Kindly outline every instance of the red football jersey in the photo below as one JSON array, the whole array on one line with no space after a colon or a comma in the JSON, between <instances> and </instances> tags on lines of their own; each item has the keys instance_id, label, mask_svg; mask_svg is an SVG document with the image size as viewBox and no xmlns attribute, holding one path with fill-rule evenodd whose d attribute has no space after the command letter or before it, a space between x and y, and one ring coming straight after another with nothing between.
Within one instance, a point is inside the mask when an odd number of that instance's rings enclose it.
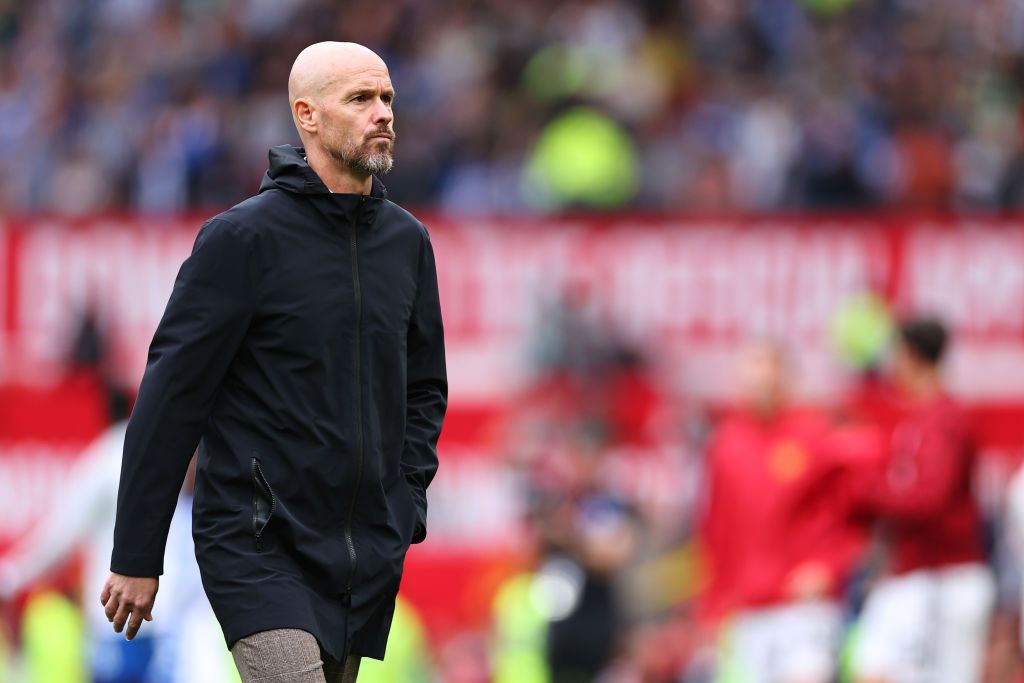
<instances>
[{"instance_id":1,"label":"red football jersey","mask_svg":"<svg viewBox=\"0 0 1024 683\"><path fill-rule=\"evenodd\" d=\"M892 571L896 573L983 560L981 517L973 493L972 479L976 455L967 417L958 404L946 395L924 404L906 409L891 429L881 469L872 481L863 481L859 496L868 509L887 525L892 534Z\"/></svg>"},{"instance_id":2,"label":"red football jersey","mask_svg":"<svg viewBox=\"0 0 1024 683\"><path fill-rule=\"evenodd\" d=\"M699 533L707 575L700 605L703 617L715 620L737 609L773 604L794 599L789 586L795 572L811 563L828 572L827 593L836 596L853 563L864 547L866 531L851 521L849 498L840 487L848 464L843 448L835 448L834 432L822 411L791 409L767 421L747 412L739 412L723 420L708 451L708 499Z\"/></svg>"}]
</instances>

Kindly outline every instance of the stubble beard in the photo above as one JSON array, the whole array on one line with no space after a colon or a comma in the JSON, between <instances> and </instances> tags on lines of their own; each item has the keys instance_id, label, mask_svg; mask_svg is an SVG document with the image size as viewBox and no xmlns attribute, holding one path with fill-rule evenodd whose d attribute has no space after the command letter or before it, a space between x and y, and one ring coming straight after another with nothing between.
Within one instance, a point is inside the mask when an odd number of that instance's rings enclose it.
<instances>
[{"instance_id":1,"label":"stubble beard","mask_svg":"<svg viewBox=\"0 0 1024 683\"><path fill-rule=\"evenodd\" d=\"M382 175L387 173L392 169L394 137L390 140L373 139L365 140L362 144L343 147L328 146L327 151L335 160L358 175Z\"/></svg>"}]
</instances>

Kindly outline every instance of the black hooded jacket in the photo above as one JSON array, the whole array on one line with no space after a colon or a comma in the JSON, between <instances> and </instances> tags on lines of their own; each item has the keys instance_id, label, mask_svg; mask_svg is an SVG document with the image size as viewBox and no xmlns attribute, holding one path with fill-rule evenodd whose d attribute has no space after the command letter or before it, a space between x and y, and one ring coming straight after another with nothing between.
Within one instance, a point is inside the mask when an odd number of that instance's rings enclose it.
<instances>
[{"instance_id":1,"label":"black hooded jacket","mask_svg":"<svg viewBox=\"0 0 1024 683\"><path fill-rule=\"evenodd\" d=\"M299 628L313 633L327 652L339 660L348 654L383 658L406 551L426 536L426 490L437 469L436 445L446 408L447 388L442 325L433 253L427 232L416 218L388 200L376 177L370 195L332 194L305 161L301 149L283 145L270 150L270 167L256 195L203 224L190 257L182 265L165 312L152 341L146 370L127 430L118 502L111 571L130 576L161 575L168 526L191 455L200 444L192 530L204 586L230 645L250 633L277 628Z\"/></svg>"}]
</instances>

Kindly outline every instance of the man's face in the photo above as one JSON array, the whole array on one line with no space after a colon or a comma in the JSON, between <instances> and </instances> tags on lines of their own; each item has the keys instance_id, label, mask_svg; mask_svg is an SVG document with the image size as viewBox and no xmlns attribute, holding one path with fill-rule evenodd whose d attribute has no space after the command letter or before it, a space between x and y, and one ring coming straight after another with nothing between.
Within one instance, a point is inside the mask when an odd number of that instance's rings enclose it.
<instances>
[{"instance_id":1,"label":"man's face","mask_svg":"<svg viewBox=\"0 0 1024 683\"><path fill-rule=\"evenodd\" d=\"M741 367L740 378L744 397L748 404L763 413L774 413L782 406L787 390L787 366L781 350L765 345L747 349Z\"/></svg>"},{"instance_id":2,"label":"man's face","mask_svg":"<svg viewBox=\"0 0 1024 683\"><path fill-rule=\"evenodd\" d=\"M345 75L324 89L320 103L320 136L325 150L340 163L361 174L383 174L391 169L393 161L394 131L392 106L394 91L386 68L374 66Z\"/></svg>"}]
</instances>

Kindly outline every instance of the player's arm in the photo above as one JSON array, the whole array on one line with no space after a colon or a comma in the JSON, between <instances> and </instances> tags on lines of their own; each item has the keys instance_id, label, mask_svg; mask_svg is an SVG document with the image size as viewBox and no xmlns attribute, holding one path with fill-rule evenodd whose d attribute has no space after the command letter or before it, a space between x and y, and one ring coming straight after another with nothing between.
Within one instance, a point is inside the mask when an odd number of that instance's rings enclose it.
<instances>
[{"instance_id":1,"label":"player's arm","mask_svg":"<svg viewBox=\"0 0 1024 683\"><path fill-rule=\"evenodd\" d=\"M410 487L417 513L417 525L412 540L413 544L422 542L426 535L426 517L427 509L426 490L439 467L436 447L447 405L447 380L443 328L439 299L434 255L429 237L424 229L422 233L418 273L417 293L407 333L407 411L401 470Z\"/></svg>"},{"instance_id":2,"label":"player's arm","mask_svg":"<svg viewBox=\"0 0 1024 683\"><path fill-rule=\"evenodd\" d=\"M795 511L798 516L813 515L820 521L812 544L798 544L795 548L802 558L787 578L787 591L793 598L814 599L833 591L844 583L865 551L867 524L874 514L869 501L883 470L886 448L886 441L881 430L873 426L854 425L834 428L816 445L820 455L815 459L816 469L806 494Z\"/></svg>"},{"instance_id":3,"label":"player's arm","mask_svg":"<svg viewBox=\"0 0 1024 683\"><path fill-rule=\"evenodd\" d=\"M727 565L725 561L728 554L731 533L742 533L741 530L731 529L727 518L728 508L724 503L721 490L722 479L719 448L720 435L715 435L706 453L705 476L706 480L705 495L698 514L697 535L697 547L699 555L699 594L697 603L699 620L711 629L727 612L728 594Z\"/></svg>"},{"instance_id":4,"label":"player's arm","mask_svg":"<svg viewBox=\"0 0 1024 683\"><path fill-rule=\"evenodd\" d=\"M819 462L822 466L815 477L809 480L808 494L793 511L801 526L809 530L810 535L799 542L790 544L790 552L795 553L796 563L786 579L786 591L790 597L800 600L813 600L836 594L845 584L865 551L867 527L852 498L849 485L852 477L858 476L857 467L851 468L849 463L828 462L827 452L819 455Z\"/></svg>"},{"instance_id":5,"label":"player's arm","mask_svg":"<svg viewBox=\"0 0 1024 683\"><path fill-rule=\"evenodd\" d=\"M215 218L202 226L191 255L180 268L169 302L151 343L147 366L127 429L122 461L110 579L102 594L106 613L119 633L132 611L127 637L133 637L143 618L148 618L156 588L155 578L162 573L165 544L175 505L187 468L215 402L220 385L249 326L253 310L256 273L250 238L239 226Z\"/></svg>"}]
</instances>

